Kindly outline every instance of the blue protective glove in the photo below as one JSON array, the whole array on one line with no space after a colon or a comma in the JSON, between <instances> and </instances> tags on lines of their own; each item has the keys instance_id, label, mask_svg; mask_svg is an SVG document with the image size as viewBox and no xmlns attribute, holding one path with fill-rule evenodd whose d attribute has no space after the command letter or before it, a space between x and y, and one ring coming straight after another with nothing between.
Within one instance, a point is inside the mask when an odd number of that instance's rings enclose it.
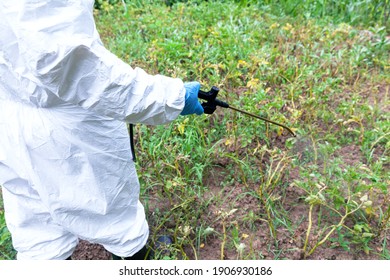
<instances>
[{"instance_id":1,"label":"blue protective glove","mask_svg":"<svg viewBox=\"0 0 390 280\"><path fill-rule=\"evenodd\" d=\"M189 82L184 84L185 90L186 88L185 101L185 105L183 111L179 114L184 115L195 114L200 115L204 113L204 110L200 103L198 99L198 93L200 89L200 83L198 82Z\"/></svg>"}]
</instances>

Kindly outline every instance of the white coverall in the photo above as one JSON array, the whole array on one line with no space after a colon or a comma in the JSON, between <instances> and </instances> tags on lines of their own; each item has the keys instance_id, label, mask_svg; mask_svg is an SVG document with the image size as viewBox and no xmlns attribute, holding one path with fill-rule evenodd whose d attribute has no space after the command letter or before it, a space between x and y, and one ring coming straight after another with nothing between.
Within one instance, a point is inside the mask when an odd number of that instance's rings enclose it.
<instances>
[{"instance_id":1,"label":"white coverall","mask_svg":"<svg viewBox=\"0 0 390 280\"><path fill-rule=\"evenodd\" d=\"M144 246L148 237L148 228L143 207L139 201L139 184L134 164L132 160L126 123L164 124L177 118L184 106L185 89L181 80L158 75L149 75L139 68L134 69L104 48L96 29L93 17L93 0L1 0L0 5L0 184L2 188L7 226L11 232L18 259L65 259L71 255L80 239L103 245L109 251L120 256L132 256Z\"/></svg>"}]
</instances>

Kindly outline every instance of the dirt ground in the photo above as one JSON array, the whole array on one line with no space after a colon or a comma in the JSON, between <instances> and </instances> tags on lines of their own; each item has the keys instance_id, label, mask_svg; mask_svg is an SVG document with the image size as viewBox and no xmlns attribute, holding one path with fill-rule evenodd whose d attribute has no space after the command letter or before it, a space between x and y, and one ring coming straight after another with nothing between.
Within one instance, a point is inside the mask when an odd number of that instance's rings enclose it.
<instances>
[{"instance_id":1,"label":"dirt ground","mask_svg":"<svg viewBox=\"0 0 390 280\"><path fill-rule=\"evenodd\" d=\"M244 256L251 256L256 258L269 260L278 259L300 260L304 258L302 250L307 228L308 206L302 201L303 193L300 189L289 186L286 190L287 194L283 204L288 212L294 232L289 229L281 227L277 228L277 245L271 236L268 224L262 220L254 220L251 224L243 222L238 225L240 232L248 233L241 240L246 246ZM226 209L222 209L212 204L209 205L209 213L207 217L214 228L216 232L223 232L222 224L214 222L223 210L237 209L232 218L228 218L227 223L234 223L233 219L241 221L252 211L259 211L259 205L257 199L248 194L248 186L244 186L237 183L221 191L221 187L210 183L219 181L219 176L223 176L225 167L220 166L209 178L206 183L209 189L207 196L224 196ZM383 238L387 238L387 244L390 244L390 237L381 236L369 244L374 251L369 254L352 246L350 250L335 246L330 240L316 249L307 259L318 260L363 260L378 259L377 255L382 251ZM227 247L221 253L221 238L216 236L209 236L197 254L197 258L205 260L230 259L237 259L238 255L235 249ZM79 260L106 260L111 259L111 254L99 245L81 241L71 258ZM349 145L340 149L339 153L344 159L344 165L353 165L363 160L359 147L355 145ZM285 180L293 181L298 174L295 170L291 170ZM196 259L191 248L184 248L189 259ZM316 236L311 235L310 245L314 243ZM314 209L313 217L317 214L320 209ZM313 226L318 222L313 218ZM250 189L257 186L249 186Z\"/></svg>"},{"instance_id":2,"label":"dirt ground","mask_svg":"<svg viewBox=\"0 0 390 280\"><path fill-rule=\"evenodd\" d=\"M250 250L257 253L259 259L273 260L274 259L283 259L298 260L303 259L302 247L307 225L303 223L296 228L293 235L284 229L278 230L278 237L279 241L277 247L273 245L274 241L270 237L268 225L260 221L256 224L257 228L254 232L253 229L246 231L249 233L244 242ZM315 252L307 259L318 260L362 260L379 259L373 254L367 254L362 251L347 251L342 248L332 248L331 242L317 248ZM96 244L91 244L81 240L71 259L80 260L110 260L112 255L101 246ZM197 257L204 260L216 260L221 259L221 240L218 238L208 238L206 243L199 253ZM307 209L298 205L290 208L290 217L295 217L298 223L302 216L307 216ZM243 198L238 211L237 216L241 215L249 209L254 202L251 197ZM232 249L224 249L223 259L237 259L237 252ZM378 254L383 249L379 237L378 240L371 243L371 247L376 249ZM195 259L189 247L186 255L191 259ZM236 191L230 194L232 196L239 194L238 187ZM387 236L387 244L390 244L390 238ZM245 231L242 224L240 229Z\"/></svg>"},{"instance_id":3,"label":"dirt ground","mask_svg":"<svg viewBox=\"0 0 390 280\"><path fill-rule=\"evenodd\" d=\"M299 194L294 194L294 189L288 190L291 202L285 201L286 205L292 205L288 209L292 223L296 222L297 226L294 233L288 232L287 229L279 228L277 233L279 241L276 247L274 240L270 237L268 225L262 221L257 221L251 226L244 224L240 224L240 230L249 234L243 242L251 252L256 252L257 258L269 260L278 259L283 259L298 260L303 259L303 254L302 249L307 227L307 223L301 223L303 217L307 217L307 207L302 206L305 204L296 204ZM358 251L352 250L348 252L342 248L332 248L331 242L328 242L322 246L318 247L314 253L307 259L320 260L362 260L379 259L373 254L367 254L362 251ZM83 241L80 242L71 259L80 260L110 260L112 255L101 246ZM239 209L233 214L236 218L242 216L258 206L257 203L253 197L242 193L242 189L237 185L233 190L226 194L235 204L235 209ZM197 257L198 259L215 260L221 259L221 239L216 237L210 237L201 249ZM237 259L237 252L231 248L225 248L223 256L224 259ZM371 244L371 248L376 248L378 254L382 249L382 244L379 238ZM186 248L187 256L191 259L195 258L190 248ZM210 212L216 215L220 210L211 205ZM216 231L222 232L222 225L214 225ZM390 238L387 236L387 244L390 244ZM239 201L235 200L238 196L242 197ZM210 221L213 216L209 214Z\"/></svg>"}]
</instances>

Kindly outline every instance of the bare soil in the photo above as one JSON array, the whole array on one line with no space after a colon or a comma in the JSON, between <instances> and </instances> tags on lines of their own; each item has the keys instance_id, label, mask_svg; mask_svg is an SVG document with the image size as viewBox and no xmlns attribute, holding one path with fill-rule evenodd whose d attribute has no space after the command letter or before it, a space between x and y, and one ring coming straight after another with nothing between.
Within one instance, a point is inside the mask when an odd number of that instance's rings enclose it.
<instances>
[{"instance_id":1,"label":"bare soil","mask_svg":"<svg viewBox=\"0 0 390 280\"><path fill-rule=\"evenodd\" d=\"M308 226L308 206L302 201L304 193L289 183L285 190L285 200L281 201L290 219L291 227L279 226L276 231L277 238L272 237L268 223L263 219L254 217L251 222L244 220L250 212L256 214L259 210L259 200L249 193L256 190L256 185L247 185L236 183L228 188L224 188L212 182L220 182L222 176L228 171L226 166L219 165L210 175L205 183L208 189L205 199L218 198L224 199L223 207L211 203L208 207L207 222L216 232L223 233L223 223L220 218L222 212L228 212L235 209L231 216L227 217L224 222L227 227L236 226L242 235L239 240L245 244L245 249L241 257L237 252L236 248L226 245L222 246L221 237L216 235L209 235L201 246L196 258L191 248L185 248L186 255L190 259L216 260L223 259L252 258L269 260L280 259L300 260L304 258L303 248ZM382 251L383 238L387 238L387 244L390 244L390 236L380 236L370 243L370 247L375 249L368 253L350 243L349 249L343 248L329 241L316 249L307 259L318 260L375 260ZM81 241L71 258L79 260L110 260L112 255L99 245ZM358 146L353 144L340 148L339 155L344 159L343 166L347 167L363 162L363 157ZM314 209L312 233L317 231L316 225L318 221L317 217L320 210L323 217L327 214L319 209ZM292 182L299 173L295 170L290 170L283 180ZM309 241L309 247L319 241L319 236L311 233ZM158 202L158 197L153 198L161 206L165 202ZM336 218L328 217L336 222Z\"/></svg>"}]
</instances>

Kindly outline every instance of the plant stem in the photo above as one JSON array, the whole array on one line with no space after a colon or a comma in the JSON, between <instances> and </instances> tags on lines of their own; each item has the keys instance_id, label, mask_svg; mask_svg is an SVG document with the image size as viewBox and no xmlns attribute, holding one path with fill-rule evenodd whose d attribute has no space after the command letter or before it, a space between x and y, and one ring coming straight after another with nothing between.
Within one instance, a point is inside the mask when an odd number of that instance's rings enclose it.
<instances>
[{"instance_id":1,"label":"plant stem","mask_svg":"<svg viewBox=\"0 0 390 280\"><path fill-rule=\"evenodd\" d=\"M304 253L304 258L306 258L306 251L310 234L312 226L312 216L313 204L311 204L309 210L308 221L309 223L306 234L306 237L303 249Z\"/></svg>"},{"instance_id":2,"label":"plant stem","mask_svg":"<svg viewBox=\"0 0 390 280\"><path fill-rule=\"evenodd\" d=\"M221 260L225 259L224 258L224 250L226 239L226 227L225 222L224 220L222 224L223 230L223 239L221 245Z\"/></svg>"},{"instance_id":3,"label":"plant stem","mask_svg":"<svg viewBox=\"0 0 390 280\"><path fill-rule=\"evenodd\" d=\"M360 209L363 204L362 202L357 208L349 212L348 213L348 208L346 208L346 212L344 216L343 216L338 224L331 227L331 229L325 237L312 248L306 256L306 257L311 255L316 249L316 248L320 246L327 241L330 236L338 227L342 226L346 218L355 212Z\"/></svg>"}]
</instances>

